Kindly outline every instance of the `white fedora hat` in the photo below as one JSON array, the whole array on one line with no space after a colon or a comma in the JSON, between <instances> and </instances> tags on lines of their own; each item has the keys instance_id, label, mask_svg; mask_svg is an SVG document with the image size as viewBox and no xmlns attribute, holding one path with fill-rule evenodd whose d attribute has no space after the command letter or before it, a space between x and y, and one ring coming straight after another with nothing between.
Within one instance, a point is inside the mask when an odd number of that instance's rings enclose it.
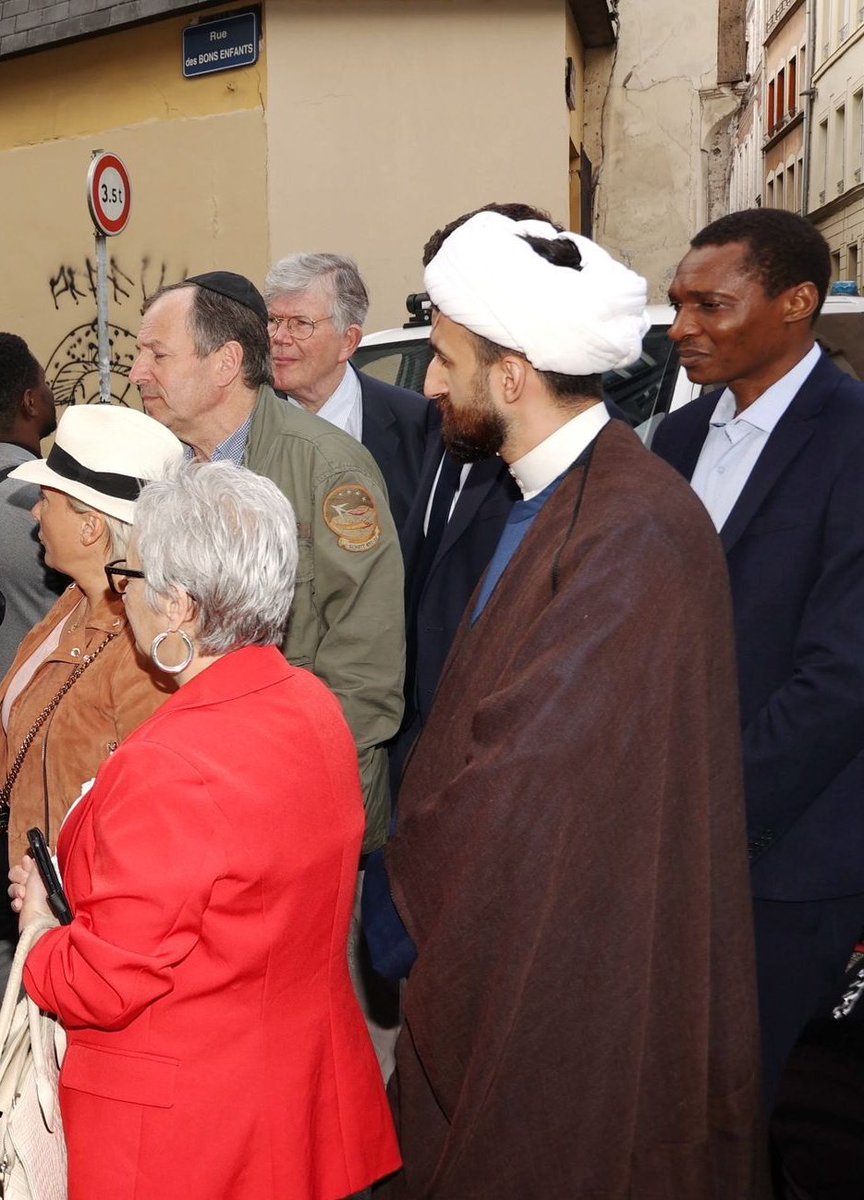
<instances>
[{"instance_id":1,"label":"white fedora hat","mask_svg":"<svg viewBox=\"0 0 864 1200\"><path fill-rule=\"evenodd\" d=\"M69 407L58 422L55 442L46 459L26 462L12 471L10 477L53 488L77 499L99 511L130 524L134 522L135 503L146 481L161 478L168 467L183 461L183 446L173 433L152 418L137 410L108 404L96 404Z\"/></svg>"}]
</instances>

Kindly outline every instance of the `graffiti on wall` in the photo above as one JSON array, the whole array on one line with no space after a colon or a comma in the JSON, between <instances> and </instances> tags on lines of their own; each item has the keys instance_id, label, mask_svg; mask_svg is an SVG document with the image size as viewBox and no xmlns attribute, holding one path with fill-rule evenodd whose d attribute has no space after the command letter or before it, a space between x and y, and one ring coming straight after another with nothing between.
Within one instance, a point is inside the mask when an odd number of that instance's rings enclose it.
<instances>
[{"instance_id":1,"label":"graffiti on wall","mask_svg":"<svg viewBox=\"0 0 864 1200\"><path fill-rule=\"evenodd\" d=\"M47 381L51 387L58 405L89 404L100 400L97 329L95 316L90 322L78 323L65 334L51 355L45 369ZM169 273L167 263L154 264L148 256L143 256L139 268L129 272L111 255L107 273L109 308L119 306L129 310L137 330L141 307L164 283L185 278L186 270ZM56 312L85 308L95 309L97 294L97 272L95 263L89 256L82 264L61 263L47 281ZM123 325L109 322L108 329L111 397L113 402L137 407L137 394L127 378L136 354L135 333Z\"/></svg>"},{"instance_id":2,"label":"graffiti on wall","mask_svg":"<svg viewBox=\"0 0 864 1200\"><path fill-rule=\"evenodd\" d=\"M168 266L164 261L156 265L147 255L141 257L140 266L130 274L119 263L116 257L112 256L108 259L107 279L109 291L109 302L120 304L130 299L144 303L167 282L171 282L184 278L187 271L173 272L169 275ZM78 306L83 300L95 302L97 294L97 269L95 261L88 256L84 261L84 266L61 262L54 274L49 277L49 287L55 308L58 312L63 304L71 302Z\"/></svg>"},{"instance_id":3,"label":"graffiti on wall","mask_svg":"<svg viewBox=\"0 0 864 1200\"><path fill-rule=\"evenodd\" d=\"M47 382L52 389L57 405L89 404L100 401L97 324L95 320L72 329L61 341L54 351L45 369ZM128 374L137 352L134 333L110 322L108 328L111 398L114 403L139 407L134 389L129 399L130 385Z\"/></svg>"}]
</instances>

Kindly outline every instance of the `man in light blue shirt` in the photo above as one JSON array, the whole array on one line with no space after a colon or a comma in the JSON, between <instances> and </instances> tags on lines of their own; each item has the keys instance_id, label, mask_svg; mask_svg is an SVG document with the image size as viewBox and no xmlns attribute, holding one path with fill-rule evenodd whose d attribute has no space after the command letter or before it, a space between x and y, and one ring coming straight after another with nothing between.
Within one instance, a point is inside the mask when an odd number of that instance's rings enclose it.
<instances>
[{"instance_id":1,"label":"man in light blue shirt","mask_svg":"<svg viewBox=\"0 0 864 1200\"><path fill-rule=\"evenodd\" d=\"M750 405L739 412L735 395L728 386L723 392L711 418L709 431L691 480L691 485L707 508L718 531L722 528L750 475L771 434L820 358L821 350L815 343L796 366L772 385Z\"/></svg>"},{"instance_id":2,"label":"man in light blue shirt","mask_svg":"<svg viewBox=\"0 0 864 1200\"><path fill-rule=\"evenodd\" d=\"M787 1057L808 1019L836 1003L847 961L864 925L864 384L842 373L816 344L814 326L831 276L828 243L809 221L783 210L756 209L724 216L695 237L669 288L678 315L670 331L691 382L727 384L664 419L652 447L691 481L720 533L731 578L736 633L766 1101L771 1107Z\"/></svg>"}]
</instances>

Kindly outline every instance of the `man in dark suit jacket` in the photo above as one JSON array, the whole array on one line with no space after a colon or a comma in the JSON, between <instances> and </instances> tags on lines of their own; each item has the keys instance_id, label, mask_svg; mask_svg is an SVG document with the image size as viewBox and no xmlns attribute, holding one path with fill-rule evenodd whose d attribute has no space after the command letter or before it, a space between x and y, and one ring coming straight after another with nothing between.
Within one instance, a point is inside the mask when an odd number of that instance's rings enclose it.
<instances>
[{"instance_id":1,"label":"man in dark suit jacket","mask_svg":"<svg viewBox=\"0 0 864 1200\"><path fill-rule=\"evenodd\" d=\"M336 424L362 442L376 460L387 485L390 507L397 527L400 531L415 495L424 453L430 410L429 402L416 393L386 383L355 370L349 362L361 339L369 301L366 287L355 262L348 257L320 253L291 255L274 264L265 281L275 387L290 401Z\"/></svg>"},{"instance_id":2,"label":"man in dark suit jacket","mask_svg":"<svg viewBox=\"0 0 864 1200\"><path fill-rule=\"evenodd\" d=\"M429 426L435 411L426 399L415 392L389 384L349 367L360 381L362 409L362 441L378 464L387 485L390 505L397 528L401 532L416 494L423 463Z\"/></svg>"},{"instance_id":3,"label":"man in dark suit jacket","mask_svg":"<svg viewBox=\"0 0 864 1200\"><path fill-rule=\"evenodd\" d=\"M406 715L402 728L409 744L425 722L449 648L471 595L489 563L514 501L520 497L519 489L502 459L495 457L464 466L447 454L439 431L430 437L415 502L400 538L406 565L406 627L410 629L406 675ZM431 520L430 503L433 507L440 493L447 507L443 529L426 534Z\"/></svg>"},{"instance_id":4,"label":"man in dark suit jacket","mask_svg":"<svg viewBox=\"0 0 864 1200\"><path fill-rule=\"evenodd\" d=\"M726 391L707 394L664 420L652 448L690 479L712 516L726 551L732 589L739 667L744 767L752 873L766 1096L770 1105L786 1059L809 1017L837 997L845 965L864 923L864 385L840 372L815 344L813 328L831 273L827 243L809 222L790 213L765 209L733 214L711 224L693 240L669 290L678 314L670 331L692 382L728 382Z\"/></svg>"}]
</instances>

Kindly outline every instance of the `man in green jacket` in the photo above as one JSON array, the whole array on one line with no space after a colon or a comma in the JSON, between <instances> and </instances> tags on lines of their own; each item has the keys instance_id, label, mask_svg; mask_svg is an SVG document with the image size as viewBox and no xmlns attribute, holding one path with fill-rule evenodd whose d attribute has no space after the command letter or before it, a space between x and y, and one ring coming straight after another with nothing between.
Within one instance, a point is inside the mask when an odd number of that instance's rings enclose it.
<instances>
[{"instance_id":1,"label":"man in green jacket","mask_svg":"<svg viewBox=\"0 0 864 1200\"><path fill-rule=\"evenodd\" d=\"M206 461L231 460L273 480L293 504L298 525L299 561L292 614L284 646L287 659L316 673L339 698L357 742L367 819L364 853L384 844L390 809L384 743L397 732L401 718L404 655L403 572L400 551L381 473L366 448L329 422L282 401L273 391L266 307L258 290L244 277L228 272L211 272L159 290L146 304L130 380L138 386L145 411L173 431L186 444L188 457Z\"/></svg>"}]
</instances>

